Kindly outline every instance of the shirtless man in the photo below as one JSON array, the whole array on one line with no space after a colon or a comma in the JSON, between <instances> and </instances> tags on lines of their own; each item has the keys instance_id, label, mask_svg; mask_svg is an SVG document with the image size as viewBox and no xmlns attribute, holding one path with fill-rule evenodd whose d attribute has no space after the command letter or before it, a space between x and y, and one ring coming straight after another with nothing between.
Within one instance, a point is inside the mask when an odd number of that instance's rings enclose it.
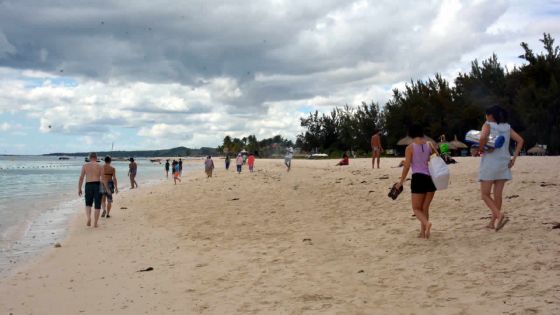
<instances>
[{"instance_id":1,"label":"shirtless man","mask_svg":"<svg viewBox=\"0 0 560 315\"><path fill-rule=\"evenodd\" d=\"M379 163L380 165L380 156L383 151L382 145L381 144L380 131L376 129L374 132L373 136L371 138L372 158L372 169L375 168L375 161L377 158L377 166L378 170L380 168Z\"/></svg>"},{"instance_id":2,"label":"shirtless man","mask_svg":"<svg viewBox=\"0 0 560 315\"><path fill-rule=\"evenodd\" d=\"M118 188L117 181L116 172L115 168L111 166L111 160L112 160L110 156L106 156L104 160L106 162L103 166L103 175L104 185L101 186L102 204L103 212L101 216L102 217L110 218L110 212L112 207L113 197L113 193L118 193Z\"/></svg>"},{"instance_id":3,"label":"shirtless man","mask_svg":"<svg viewBox=\"0 0 560 315\"><path fill-rule=\"evenodd\" d=\"M84 176L86 181L85 186L85 206L87 221L87 226L91 226L91 209L92 205L95 205L94 223L94 228L98 227L98 222L101 206L101 198L100 185L104 184L103 175L103 169L97 162L97 155L93 152L89 154L89 162L83 165L79 181L79 188L78 192L79 196L82 196L82 187L84 180Z\"/></svg>"}]
</instances>

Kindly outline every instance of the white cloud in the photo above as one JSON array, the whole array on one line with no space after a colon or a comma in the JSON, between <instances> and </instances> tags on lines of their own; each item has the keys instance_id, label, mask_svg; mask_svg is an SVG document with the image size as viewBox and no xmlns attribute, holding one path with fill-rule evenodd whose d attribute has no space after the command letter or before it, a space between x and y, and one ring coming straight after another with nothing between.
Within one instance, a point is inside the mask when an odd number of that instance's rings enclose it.
<instances>
[{"instance_id":1,"label":"white cloud","mask_svg":"<svg viewBox=\"0 0 560 315\"><path fill-rule=\"evenodd\" d=\"M5 123L0 123L0 131L5 132L9 131L11 129L11 125L9 123L3 122Z\"/></svg>"},{"instance_id":2,"label":"white cloud","mask_svg":"<svg viewBox=\"0 0 560 315\"><path fill-rule=\"evenodd\" d=\"M118 127L130 130L146 140L143 145L171 146L176 145L199 146L218 144L226 133L236 137L254 133L261 138L279 133L292 138L300 131L299 122L303 109L329 111L333 106L374 101L384 103L391 95L392 88L401 87L410 80L424 79L438 72L449 78L470 68L470 60L488 58L495 51L507 65L519 64L520 42L527 41L538 51L541 32L550 32L558 39L560 26L557 22L560 5L557 1L487 0L397 1L277 1L257 1L243 0L233 3L214 0L191 6L168 1L142 0L132 3L120 0L102 1L85 7L81 2L52 3L30 0L12 3L0 9L0 113L21 113L38 121L40 132L73 134L111 141L119 139Z\"/></svg>"}]
</instances>

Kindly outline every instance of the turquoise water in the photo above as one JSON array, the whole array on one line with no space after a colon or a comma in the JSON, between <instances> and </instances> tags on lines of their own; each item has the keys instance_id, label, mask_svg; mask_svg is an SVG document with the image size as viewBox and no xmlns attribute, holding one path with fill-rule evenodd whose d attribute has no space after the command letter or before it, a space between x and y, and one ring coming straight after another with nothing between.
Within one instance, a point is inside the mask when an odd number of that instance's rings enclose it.
<instances>
[{"instance_id":1,"label":"turquoise water","mask_svg":"<svg viewBox=\"0 0 560 315\"><path fill-rule=\"evenodd\" d=\"M67 229L70 216L83 210L83 198L78 197L78 183L81 167L84 162L83 158L72 158L68 160L58 160L58 157L29 156L0 156L0 274L31 255L61 239L64 235ZM137 159L138 168L137 181L140 187L153 184L165 179L163 164L155 164L145 159ZM119 190L126 190L131 186L127 175L128 169L128 162L122 161L116 161L111 164L116 168ZM115 201L118 205L118 194Z\"/></svg>"}]
</instances>

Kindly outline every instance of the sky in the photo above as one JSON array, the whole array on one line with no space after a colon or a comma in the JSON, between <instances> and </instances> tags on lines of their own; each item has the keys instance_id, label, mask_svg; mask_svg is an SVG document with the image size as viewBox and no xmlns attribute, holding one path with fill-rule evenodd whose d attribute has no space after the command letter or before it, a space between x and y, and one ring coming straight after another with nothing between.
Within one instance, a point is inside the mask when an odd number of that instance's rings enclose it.
<instances>
[{"instance_id":1,"label":"sky","mask_svg":"<svg viewBox=\"0 0 560 315\"><path fill-rule=\"evenodd\" d=\"M301 130L299 118L312 111L326 112L337 106L376 102L382 105L390 98L392 89L404 87L411 80L424 80L438 73L451 80L460 72L468 72L472 59L485 59L496 53L501 63L508 68L522 64L520 42L527 42L537 53L543 49L539 40L546 31L560 42L560 0L464 0L389 1L313 0L302 1L276 0L197 1L51 0L0 0L0 154L32 154L110 150L113 143L116 150L155 149L185 146L194 148L220 145L225 135L241 137L253 134L260 139L279 134L293 140Z\"/></svg>"}]
</instances>

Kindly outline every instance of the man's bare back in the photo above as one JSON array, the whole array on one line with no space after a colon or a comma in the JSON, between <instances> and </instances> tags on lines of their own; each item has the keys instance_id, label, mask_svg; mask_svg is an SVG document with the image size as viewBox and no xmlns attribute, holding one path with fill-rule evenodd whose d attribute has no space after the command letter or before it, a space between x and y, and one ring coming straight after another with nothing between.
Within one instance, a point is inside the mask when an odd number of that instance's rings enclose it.
<instances>
[{"instance_id":1,"label":"man's bare back","mask_svg":"<svg viewBox=\"0 0 560 315\"><path fill-rule=\"evenodd\" d=\"M94 227L97 227L101 205L101 199L100 186L105 184L103 178L103 167L97 163L97 155L94 153L90 153L89 157L91 161L83 165L79 180L78 194L82 197L82 187L84 180L86 181L85 188L85 206L87 221L87 226L91 226L91 210L92 206L95 206L94 222Z\"/></svg>"},{"instance_id":2,"label":"man's bare back","mask_svg":"<svg viewBox=\"0 0 560 315\"><path fill-rule=\"evenodd\" d=\"M85 177L85 182L99 182L102 180L103 172L103 167L100 165L95 161L91 161L83 165L81 173L80 180L81 182Z\"/></svg>"}]
</instances>

